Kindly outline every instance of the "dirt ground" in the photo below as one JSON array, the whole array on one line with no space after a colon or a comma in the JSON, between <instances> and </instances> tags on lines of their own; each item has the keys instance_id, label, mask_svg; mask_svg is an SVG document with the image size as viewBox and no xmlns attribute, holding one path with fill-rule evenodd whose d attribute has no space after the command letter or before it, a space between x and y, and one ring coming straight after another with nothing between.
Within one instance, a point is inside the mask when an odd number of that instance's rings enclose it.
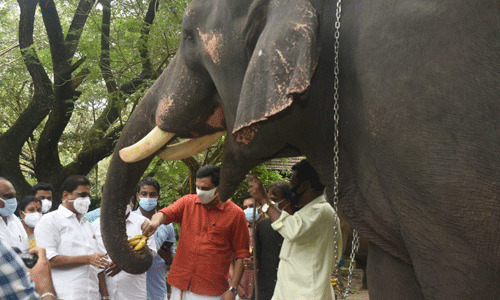
<instances>
[{"instance_id":1,"label":"dirt ground","mask_svg":"<svg viewBox=\"0 0 500 300\"><path fill-rule=\"evenodd\" d=\"M369 300L368 290L363 288L363 271L360 269L355 269L353 272L353 278L351 284L350 292L346 299L353 300ZM342 268L339 275L339 285L342 290L345 290L347 283L348 268ZM337 294L337 299L342 299L338 293Z\"/></svg>"}]
</instances>

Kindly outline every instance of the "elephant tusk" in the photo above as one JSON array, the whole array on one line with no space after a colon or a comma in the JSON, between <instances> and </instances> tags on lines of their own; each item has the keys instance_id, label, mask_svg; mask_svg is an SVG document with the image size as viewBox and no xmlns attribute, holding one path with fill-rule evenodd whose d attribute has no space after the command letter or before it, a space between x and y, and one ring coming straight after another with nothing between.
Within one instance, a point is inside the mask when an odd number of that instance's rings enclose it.
<instances>
[{"instance_id":1,"label":"elephant tusk","mask_svg":"<svg viewBox=\"0 0 500 300\"><path fill-rule=\"evenodd\" d=\"M195 155L203 151L215 143L221 136L225 134L225 131L220 131L210 135L192 139L189 139L176 144L167 146L167 148L160 152L158 156L164 160L178 160L190 157Z\"/></svg>"},{"instance_id":2,"label":"elephant tusk","mask_svg":"<svg viewBox=\"0 0 500 300\"><path fill-rule=\"evenodd\" d=\"M136 162L150 156L156 152L175 136L175 134L162 130L157 126L152 130L144 137L140 141L128 147L123 148L118 152L122 160L127 163Z\"/></svg>"}]
</instances>

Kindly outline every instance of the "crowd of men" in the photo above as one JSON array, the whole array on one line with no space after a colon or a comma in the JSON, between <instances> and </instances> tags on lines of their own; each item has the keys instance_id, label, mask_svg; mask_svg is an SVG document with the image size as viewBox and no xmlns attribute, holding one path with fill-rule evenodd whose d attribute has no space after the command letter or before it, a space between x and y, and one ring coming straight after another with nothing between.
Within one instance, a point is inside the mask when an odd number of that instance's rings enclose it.
<instances>
[{"instance_id":1,"label":"crowd of men","mask_svg":"<svg viewBox=\"0 0 500 300\"><path fill-rule=\"evenodd\" d=\"M130 199L126 212L126 232L129 239L141 233L149 238L147 244L153 255L153 264L145 274L129 274L119 268L106 254L100 229L100 208L89 212L91 184L87 177L80 175L69 176L62 184L59 193L61 204L57 207L51 207L55 195L51 185L40 183L34 186L32 195L25 197L18 202L14 186L7 179L0 177L0 299L114 299L181 300L214 299L335 299L330 279L341 253L335 253L335 239L338 244L337 251L341 249L340 225L336 213L327 201L318 175L308 161L304 160L293 167L290 182L277 182L268 187L267 192L257 177L249 175L249 194L243 198L243 209L231 201L221 202L218 191L220 167L210 165L200 168L196 174L196 194L185 195L167 207L157 210L161 187L153 177L144 178L138 185L136 195ZM17 252L39 255L36 265L27 270ZM172 223L178 223L180 227L178 243ZM167 293L167 283L172 287L171 293Z\"/></svg>"}]
</instances>

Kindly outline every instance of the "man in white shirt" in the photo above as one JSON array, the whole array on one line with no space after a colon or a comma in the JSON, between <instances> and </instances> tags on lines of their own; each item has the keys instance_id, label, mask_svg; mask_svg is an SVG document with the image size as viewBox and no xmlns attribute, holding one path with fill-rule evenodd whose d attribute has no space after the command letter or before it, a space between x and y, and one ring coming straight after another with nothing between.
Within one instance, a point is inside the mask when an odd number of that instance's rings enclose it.
<instances>
[{"instance_id":1,"label":"man in white shirt","mask_svg":"<svg viewBox=\"0 0 500 300\"><path fill-rule=\"evenodd\" d=\"M146 272L142 274L131 274L120 270L112 261L109 268L108 268L100 274L103 281L104 285L101 284L101 292L103 299L107 296L112 300L147 300L147 295L146 282L147 274ZM140 214L132 213L133 203L131 202L127 207L126 214L128 215L126 221L126 230L128 238L129 239L139 234L142 234L141 226L148 219ZM106 252L103 242L100 227L100 217L92 224L98 243L99 251ZM147 246L153 251L153 255L155 256L157 247L156 246L154 238L150 237L147 242Z\"/></svg>"},{"instance_id":2,"label":"man in white shirt","mask_svg":"<svg viewBox=\"0 0 500 300\"><path fill-rule=\"evenodd\" d=\"M277 281L272 300L295 299L299 300L306 299L320 299L324 300L335 299L335 295L330 281L332 273L340 258L342 248L341 241L340 222L333 208L326 200L323 194L324 186L320 181L317 173L307 160L303 160L292 167L292 174L290 180L292 195L291 202L297 210L292 216L285 211L280 211L268 198L260 181L252 175L246 175L252 180L249 184L249 190L251 194L262 206L262 211L267 212L272 222L272 228L280 233L284 239L280 253L280 260L277 277ZM337 252L335 252L335 239L337 243Z\"/></svg>"},{"instance_id":3,"label":"man in white shirt","mask_svg":"<svg viewBox=\"0 0 500 300\"><path fill-rule=\"evenodd\" d=\"M71 175L63 183L61 189L61 196L62 202L58 209L44 215L35 228L35 236L38 246L45 249L52 268L52 276L57 295L59 299L78 300L99 299L97 272L108 267L107 255L100 253L96 253L98 250L97 241L90 225L86 220L84 216L90 204L90 183L87 177L79 175Z\"/></svg>"},{"instance_id":4,"label":"man in white shirt","mask_svg":"<svg viewBox=\"0 0 500 300\"><path fill-rule=\"evenodd\" d=\"M0 176L0 238L3 242L12 247L16 247L23 252L28 251L28 236L20 220L14 213L16 211L17 207L16 191L11 182Z\"/></svg>"}]
</instances>

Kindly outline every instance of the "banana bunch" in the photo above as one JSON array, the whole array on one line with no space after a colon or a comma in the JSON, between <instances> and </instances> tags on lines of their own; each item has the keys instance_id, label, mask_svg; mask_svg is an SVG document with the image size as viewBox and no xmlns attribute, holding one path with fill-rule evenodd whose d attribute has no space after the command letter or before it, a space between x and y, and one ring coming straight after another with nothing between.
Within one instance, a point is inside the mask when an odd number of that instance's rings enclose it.
<instances>
[{"instance_id":1,"label":"banana bunch","mask_svg":"<svg viewBox=\"0 0 500 300\"><path fill-rule=\"evenodd\" d=\"M145 246L148 239L149 238L141 234L139 234L128 240L130 246L133 247L133 251L137 251L141 250Z\"/></svg>"},{"instance_id":2,"label":"banana bunch","mask_svg":"<svg viewBox=\"0 0 500 300\"><path fill-rule=\"evenodd\" d=\"M331 280L332 288L333 286L334 290L338 290L339 286L338 288L337 282L338 282L337 278L332 277Z\"/></svg>"}]
</instances>

